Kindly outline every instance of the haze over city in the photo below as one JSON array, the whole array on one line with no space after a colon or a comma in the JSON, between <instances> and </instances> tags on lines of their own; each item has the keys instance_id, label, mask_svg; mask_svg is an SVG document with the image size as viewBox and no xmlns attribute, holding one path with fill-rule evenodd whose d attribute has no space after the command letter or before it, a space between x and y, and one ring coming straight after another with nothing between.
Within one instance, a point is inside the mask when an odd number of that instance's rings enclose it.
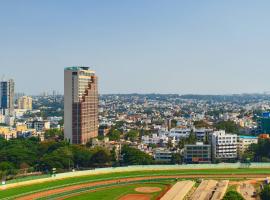
<instances>
[{"instance_id":1,"label":"haze over city","mask_svg":"<svg viewBox=\"0 0 270 200\"><path fill-rule=\"evenodd\" d=\"M141 0L131 1L34 1L2 1L0 8L0 24L1 30L0 45L0 59L1 73L16 80L16 90L30 94L39 94L43 91L49 91L56 90L63 94L63 71L64 67L76 65L93 66L99 77L99 93L173 93L216 94L249 93L269 91L269 52L270 48L269 41L270 30L269 21L269 1L205 1L201 2L183 1L145 1Z\"/></svg>"}]
</instances>

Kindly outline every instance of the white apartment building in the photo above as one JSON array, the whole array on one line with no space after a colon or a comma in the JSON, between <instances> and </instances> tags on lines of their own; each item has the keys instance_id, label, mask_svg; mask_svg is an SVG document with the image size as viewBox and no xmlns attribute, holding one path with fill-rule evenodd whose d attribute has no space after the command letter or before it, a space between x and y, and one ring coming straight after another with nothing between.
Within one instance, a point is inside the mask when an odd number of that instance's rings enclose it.
<instances>
[{"instance_id":1,"label":"white apartment building","mask_svg":"<svg viewBox=\"0 0 270 200\"><path fill-rule=\"evenodd\" d=\"M158 134L152 134L152 137L148 135L142 136L142 143L145 144L149 145L150 144L158 144L160 142L160 138L156 135Z\"/></svg>"},{"instance_id":2,"label":"white apartment building","mask_svg":"<svg viewBox=\"0 0 270 200\"><path fill-rule=\"evenodd\" d=\"M235 134L226 134L225 131L221 130L223 131L215 131L212 135L212 149L213 159L222 159L220 160L227 159L232 159L237 158L237 151L238 141L237 143L238 136Z\"/></svg>"},{"instance_id":3,"label":"white apartment building","mask_svg":"<svg viewBox=\"0 0 270 200\"><path fill-rule=\"evenodd\" d=\"M170 130L169 137L175 137L177 139L190 137L189 136L191 132L191 129L183 128L185 129L179 128L174 128Z\"/></svg>"},{"instance_id":4,"label":"white apartment building","mask_svg":"<svg viewBox=\"0 0 270 200\"><path fill-rule=\"evenodd\" d=\"M148 135L142 136L142 143L147 145L152 144L167 144L169 140L169 138L165 135L161 135L153 134L150 136Z\"/></svg>"}]
</instances>

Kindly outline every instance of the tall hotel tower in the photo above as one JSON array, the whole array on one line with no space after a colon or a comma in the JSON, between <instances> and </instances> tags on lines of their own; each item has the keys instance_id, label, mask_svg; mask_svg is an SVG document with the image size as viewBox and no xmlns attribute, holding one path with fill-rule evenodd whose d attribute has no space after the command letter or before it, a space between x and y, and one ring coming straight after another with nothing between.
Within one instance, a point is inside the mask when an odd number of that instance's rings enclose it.
<instances>
[{"instance_id":1,"label":"tall hotel tower","mask_svg":"<svg viewBox=\"0 0 270 200\"><path fill-rule=\"evenodd\" d=\"M95 71L91 70L87 67L76 66L74 67L69 67L65 69L64 76L64 132L65 138L73 144L84 144L88 142L92 138L98 136L98 95L97 76L95 75Z\"/></svg>"},{"instance_id":2,"label":"tall hotel tower","mask_svg":"<svg viewBox=\"0 0 270 200\"><path fill-rule=\"evenodd\" d=\"M8 115L13 115L14 109L14 90L15 84L13 79L8 79L10 80L4 80L0 81L0 104L1 114Z\"/></svg>"}]
</instances>

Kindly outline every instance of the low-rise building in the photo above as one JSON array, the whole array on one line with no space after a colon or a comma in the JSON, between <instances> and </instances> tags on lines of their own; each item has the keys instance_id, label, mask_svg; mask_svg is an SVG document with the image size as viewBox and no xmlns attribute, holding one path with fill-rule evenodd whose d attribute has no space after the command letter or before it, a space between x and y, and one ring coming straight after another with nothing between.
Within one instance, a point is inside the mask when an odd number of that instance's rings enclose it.
<instances>
[{"instance_id":1,"label":"low-rise building","mask_svg":"<svg viewBox=\"0 0 270 200\"><path fill-rule=\"evenodd\" d=\"M269 134L260 134L259 137L261 139L269 139L269 137L270 139Z\"/></svg>"},{"instance_id":2,"label":"low-rise building","mask_svg":"<svg viewBox=\"0 0 270 200\"><path fill-rule=\"evenodd\" d=\"M17 137L17 135L16 131L9 127L5 127L1 126L0 129L0 137L2 137L7 140L12 139Z\"/></svg>"},{"instance_id":3,"label":"low-rise building","mask_svg":"<svg viewBox=\"0 0 270 200\"><path fill-rule=\"evenodd\" d=\"M90 141L92 141L92 147L102 147L111 151L114 150L116 155L116 159L118 160L120 159L121 149L122 146L120 142L111 141L110 142L108 137L103 138L105 139L99 140L97 139L99 138L94 138Z\"/></svg>"},{"instance_id":4,"label":"low-rise building","mask_svg":"<svg viewBox=\"0 0 270 200\"><path fill-rule=\"evenodd\" d=\"M159 162L169 162L171 161L173 152L170 151L170 150L162 148L158 148L154 150L154 159Z\"/></svg>"},{"instance_id":5,"label":"low-rise building","mask_svg":"<svg viewBox=\"0 0 270 200\"><path fill-rule=\"evenodd\" d=\"M213 132L213 129L199 128L201 129L195 129L194 132L195 135L197 140L201 142L202 142L206 141L209 137L209 134Z\"/></svg>"},{"instance_id":6,"label":"low-rise building","mask_svg":"<svg viewBox=\"0 0 270 200\"><path fill-rule=\"evenodd\" d=\"M38 137L42 140L40 141L43 141L44 136L43 132L36 132L36 130L34 129L26 129L28 130L17 131L17 137L20 138L25 138L34 137Z\"/></svg>"},{"instance_id":7,"label":"low-rise building","mask_svg":"<svg viewBox=\"0 0 270 200\"><path fill-rule=\"evenodd\" d=\"M30 129L34 129L38 132L40 132L50 129L50 123L49 121L45 121L35 120L33 121L29 121L25 124L27 124L27 128Z\"/></svg>"},{"instance_id":8,"label":"low-rise building","mask_svg":"<svg viewBox=\"0 0 270 200\"><path fill-rule=\"evenodd\" d=\"M13 126L14 125L15 117L8 115L4 115L0 114L0 123L5 124L7 124L9 126Z\"/></svg>"},{"instance_id":9,"label":"low-rise building","mask_svg":"<svg viewBox=\"0 0 270 200\"><path fill-rule=\"evenodd\" d=\"M142 143L145 144L150 145L148 144L153 144L158 145L158 144L162 146L162 145L166 145L168 143L169 139L166 135L163 135L153 134L149 136L149 135L142 136Z\"/></svg>"},{"instance_id":10,"label":"low-rise building","mask_svg":"<svg viewBox=\"0 0 270 200\"><path fill-rule=\"evenodd\" d=\"M238 139L238 155L241 157L242 154L249 148L251 144L257 144L258 142L258 137L254 136L239 136Z\"/></svg>"},{"instance_id":11,"label":"low-rise building","mask_svg":"<svg viewBox=\"0 0 270 200\"><path fill-rule=\"evenodd\" d=\"M22 132L27 130L28 129L26 124L16 124L16 131L18 132Z\"/></svg>"},{"instance_id":12,"label":"low-rise building","mask_svg":"<svg viewBox=\"0 0 270 200\"><path fill-rule=\"evenodd\" d=\"M177 139L184 138L188 138L191 132L191 129L185 128L174 128L170 130L169 136L171 137L175 137Z\"/></svg>"},{"instance_id":13,"label":"low-rise building","mask_svg":"<svg viewBox=\"0 0 270 200\"><path fill-rule=\"evenodd\" d=\"M192 144L186 145L184 147L184 161L187 163L211 163L211 145L207 145L202 143L203 142L197 142L196 144Z\"/></svg>"},{"instance_id":14,"label":"low-rise building","mask_svg":"<svg viewBox=\"0 0 270 200\"><path fill-rule=\"evenodd\" d=\"M110 131L110 127L107 125L101 125L100 127L99 125L98 134L99 136L103 136L104 137L108 135Z\"/></svg>"},{"instance_id":15,"label":"low-rise building","mask_svg":"<svg viewBox=\"0 0 270 200\"><path fill-rule=\"evenodd\" d=\"M23 109L15 109L14 112L15 117L18 118L22 118L28 111L29 110Z\"/></svg>"}]
</instances>

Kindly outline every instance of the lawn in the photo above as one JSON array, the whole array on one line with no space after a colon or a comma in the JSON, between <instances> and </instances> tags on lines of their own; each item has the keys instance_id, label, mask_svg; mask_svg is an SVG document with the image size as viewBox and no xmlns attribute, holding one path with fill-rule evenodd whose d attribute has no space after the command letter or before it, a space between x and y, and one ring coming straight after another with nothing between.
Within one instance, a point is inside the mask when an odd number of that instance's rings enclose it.
<instances>
[{"instance_id":1,"label":"lawn","mask_svg":"<svg viewBox=\"0 0 270 200\"><path fill-rule=\"evenodd\" d=\"M232 191L236 191L237 189L237 185L229 185L227 191L227 192Z\"/></svg>"},{"instance_id":2,"label":"lawn","mask_svg":"<svg viewBox=\"0 0 270 200\"><path fill-rule=\"evenodd\" d=\"M66 186L70 185L74 185L82 183L99 181L102 180L115 179L128 177L145 176L168 175L190 175L203 174L207 175L212 174L217 174L221 175L228 174L270 174L270 169L253 169L246 168L248 169L210 169L196 170L192 169L188 170L178 170L156 171L145 171L129 172L117 173L97 175L78 177L64 179L47 182L26 186L14 188L6 190L0 192L0 199L6 198L11 199L15 196L29 193L33 193Z\"/></svg>"},{"instance_id":3,"label":"lawn","mask_svg":"<svg viewBox=\"0 0 270 200\"><path fill-rule=\"evenodd\" d=\"M7 182L8 184L20 182L32 180L44 178L47 178L51 176L49 174L45 174L43 175L29 176L21 178L9 180Z\"/></svg>"},{"instance_id":4,"label":"lawn","mask_svg":"<svg viewBox=\"0 0 270 200\"><path fill-rule=\"evenodd\" d=\"M130 185L118 187L114 187L112 188L99 190L94 192L90 192L84 193L80 195L67 198L67 200L112 200L116 200L125 195L130 194L142 194L137 192L134 190L138 187L158 187L162 189L162 191L150 194L152 198L153 199L154 199L165 189L165 185L159 184L133 184L135 185Z\"/></svg>"}]
</instances>

